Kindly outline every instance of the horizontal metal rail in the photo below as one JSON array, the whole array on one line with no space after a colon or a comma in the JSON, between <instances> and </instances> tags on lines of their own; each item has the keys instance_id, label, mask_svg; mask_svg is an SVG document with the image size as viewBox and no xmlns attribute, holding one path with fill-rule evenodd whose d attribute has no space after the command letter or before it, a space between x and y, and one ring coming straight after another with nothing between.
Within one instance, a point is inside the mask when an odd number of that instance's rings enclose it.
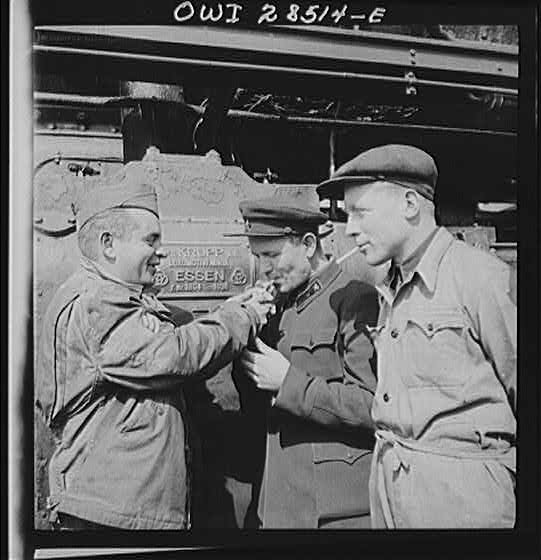
<instances>
[{"instance_id":1,"label":"horizontal metal rail","mask_svg":"<svg viewBox=\"0 0 541 560\"><path fill-rule=\"evenodd\" d=\"M421 38L411 36L362 31L340 30L319 27L293 26L275 26L265 29L253 29L195 26L58 26L35 28L41 34L53 33L64 35L69 40L69 34L79 35L77 40L82 48L85 38L94 42L101 37L110 40L124 39L134 44L144 42L165 48L171 46L185 46L217 49L223 52L236 51L250 55L263 54L310 57L321 60L372 64L376 62L381 67L390 65L399 66L409 66L428 69L511 78L518 78L518 48L514 46L494 45L459 40L453 41Z\"/></svg>"},{"instance_id":2,"label":"horizontal metal rail","mask_svg":"<svg viewBox=\"0 0 541 560\"><path fill-rule=\"evenodd\" d=\"M512 250L517 250L518 246L518 242L495 242L490 244L490 248L498 250L498 249L503 250L507 249Z\"/></svg>"},{"instance_id":3,"label":"horizontal metal rail","mask_svg":"<svg viewBox=\"0 0 541 560\"><path fill-rule=\"evenodd\" d=\"M86 137L91 136L95 138L117 139L122 140L122 133L118 132L107 132L96 130L83 130L63 129L35 128L34 134L38 135L59 136L65 136Z\"/></svg>"},{"instance_id":4,"label":"horizontal metal rail","mask_svg":"<svg viewBox=\"0 0 541 560\"><path fill-rule=\"evenodd\" d=\"M358 80L390 84L401 86L413 85L417 87L438 88L461 91L492 93L511 96L518 96L518 88L501 87L464 82L427 79L414 77L411 83L406 76L381 75L373 73L311 68L291 65L291 66L252 63L236 61L227 61L214 59L173 56L84 48L80 48L52 45L43 45L35 44L33 48L35 53L42 54L85 56L102 58L166 64L199 67L214 69L239 70L263 72L277 72L284 75L295 75L319 77L346 80Z\"/></svg>"},{"instance_id":5,"label":"horizontal metal rail","mask_svg":"<svg viewBox=\"0 0 541 560\"><path fill-rule=\"evenodd\" d=\"M357 30L344 28L313 25L308 26L304 25L285 25L283 26L275 26L274 29L278 29L298 35L305 34L310 34L322 36L338 36L343 39L348 38L352 41L369 41L393 44L400 44L410 46L415 45L431 49L440 48L450 51L460 51L482 56L492 54L504 57L515 57L518 61L519 49L517 45L454 38L450 39L441 39L378 31Z\"/></svg>"},{"instance_id":6,"label":"horizontal metal rail","mask_svg":"<svg viewBox=\"0 0 541 560\"><path fill-rule=\"evenodd\" d=\"M421 131L442 131L460 134L493 135L504 137L516 137L516 132L486 130L418 124L413 124L405 122L395 123L311 117L274 115L234 109L230 109L227 113L228 117L249 120L258 120L272 122L287 122L293 124L311 126L346 128L355 127L394 128L398 127ZM90 107L111 108L134 106L144 100L139 98L84 96L72 94L62 94L39 92L34 92L34 101L39 105L57 106L64 104L79 107ZM190 109L199 114L204 115L204 108L195 105L187 104ZM161 103L177 103L173 101L164 101L149 99L143 101Z\"/></svg>"}]
</instances>

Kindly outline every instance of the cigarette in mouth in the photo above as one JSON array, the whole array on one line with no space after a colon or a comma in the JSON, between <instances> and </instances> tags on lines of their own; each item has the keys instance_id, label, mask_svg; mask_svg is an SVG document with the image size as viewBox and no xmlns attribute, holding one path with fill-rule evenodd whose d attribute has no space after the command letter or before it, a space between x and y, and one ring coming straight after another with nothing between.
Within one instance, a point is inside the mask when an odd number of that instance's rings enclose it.
<instances>
[{"instance_id":1,"label":"cigarette in mouth","mask_svg":"<svg viewBox=\"0 0 541 560\"><path fill-rule=\"evenodd\" d=\"M343 255L336 259L337 264L340 264L358 252L358 247L355 247Z\"/></svg>"}]
</instances>

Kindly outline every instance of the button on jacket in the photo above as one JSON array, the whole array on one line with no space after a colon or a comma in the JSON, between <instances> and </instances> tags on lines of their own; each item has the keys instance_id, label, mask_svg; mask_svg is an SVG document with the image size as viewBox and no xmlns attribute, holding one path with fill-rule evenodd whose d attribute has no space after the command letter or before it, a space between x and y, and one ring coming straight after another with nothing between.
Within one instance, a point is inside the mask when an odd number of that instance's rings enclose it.
<instances>
[{"instance_id":1,"label":"button on jacket","mask_svg":"<svg viewBox=\"0 0 541 560\"><path fill-rule=\"evenodd\" d=\"M126 284L107 275L91 262L85 260L81 269L59 289L45 315L37 366L37 405L43 411L57 438L57 445L49 464L50 506L54 512L59 511L97 523L128 529L179 529L188 526L184 409L180 383L185 378L230 360L246 343L257 322L255 313L236 304L224 304L219 311L176 329L164 306L154 297L144 294L141 286ZM146 314L152 315L161 322L157 334L146 327L142 317Z\"/></svg>"},{"instance_id":2,"label":"button on jacket","mask_svg":"<svg viewBox=\"0 0 541 560\"><path fill-rule=\"evenodd\" d=\"M259 509L264 528L316 528L337 520L366 517L369 513L368 480L373 442L373 425L370 412L376 381L370 361L374 351L365 325L375 325L377 314L377 294L373 288L352 278L333 261L312 278L302 292L286 304L273 337L271 324L267 330L269 343L277 348L292 364L268 414L267 451Z\"/></svg>"},{"instance_id":3,"label":"button on jacket","mask_svg":"<svg viewBox=\"0 0 541 560\"><path fill-rule=\"evenodd\" d=\"M514 524L515 420L516 385L516 307L509 267L496 257L457 240L444 228L439 228L416 266L396 289L392 290L393 266L386 281L380 287L380 313L377 328L371 329L378 360L378 385L372 408L377 438L370 484L372 516L374 527L508 527Z\"/></svg>"}]
</instances>

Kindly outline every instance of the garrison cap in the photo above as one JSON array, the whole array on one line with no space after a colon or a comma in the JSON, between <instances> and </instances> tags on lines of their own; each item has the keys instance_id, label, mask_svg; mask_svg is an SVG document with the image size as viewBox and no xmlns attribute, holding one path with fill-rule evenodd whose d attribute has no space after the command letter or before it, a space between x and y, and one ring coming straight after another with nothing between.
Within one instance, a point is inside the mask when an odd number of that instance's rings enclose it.
<instances>
[{"instance_id":1,"label":"garrison cap","mask_svg":"<svg viewBox=\"0 0 541 560\"><path fill-rule=\"evenodd\" d=\"M147 179L141 162L130 162L124 166L119 173L101 180L96 187L83 191L76 204L76 214L77 226L79 230L90 219L106 210L116 208L138 208L148 210L159 216L156 191Z\"/></svg>"},{"instance_id":2,"label":"garrison cap","mask_svg":"<svg viewBox=\"0 0 541 560\"><path fill-rule=\"evenodd\" d=\"M305 196L299 196L300 191L293 191L279 187L274 196L256 199L244 200L239 203L239 209L244 219L245 231L241 234L229 234L228 236L244 235L250 237L279 237L294 234L303 234L310 231L318 232L319 227L328 221L328 217L315 205L310 203ZM317 199L312 187L311 194Z\"/></svg>"},{"instance_id":3,"label":"garrison cap","mask_svg":"<svg viewBox=\"0 0 541 560\"><path fill-rule=\"evenodd\" d=\"M415 190L429 200L433 200L438 175L438 171L434 159L428 154L422 150L413 146L396 144L390 144L373 148L363 152L338 168L331 178L321 183L316 189L321 198L344 198L344 187L385 180Z\"/></svg>"}]
</instances>

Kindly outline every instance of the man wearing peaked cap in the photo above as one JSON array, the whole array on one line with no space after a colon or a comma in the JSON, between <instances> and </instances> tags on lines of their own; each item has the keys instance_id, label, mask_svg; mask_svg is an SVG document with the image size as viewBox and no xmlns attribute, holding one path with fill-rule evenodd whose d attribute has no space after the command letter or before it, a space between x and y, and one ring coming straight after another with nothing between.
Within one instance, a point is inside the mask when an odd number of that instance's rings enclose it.
<instances>
[{"instance_id":1,"label":"man wearing peaked cap","mask_svg":"<svg viewBox=\"0 0 541 560\"><path fill-rule=\"evenodd\" d=\"M371 411L376 427L376 443L370 479L370 502L373 528L443 528L512 527L515 519L516 427L516 304L511 272L508 266L493 255L456 240L446 228L436 226L433 201L437 178L436 162L425 152L412 146L388 145L370 149L341 166L333 176L318 187L319 196L344 198L348 220L345 234L352 235L370 265L390 262L388 277L377 288L381 298L378 325L371 333L377 349L378 384Z\"/></svg>"},{"instance_id":2,"label":"man wearing peaked cap","mask_svg":"<svg viewBox=\"0 0 541 560\"><path fill-rule=\"evenodd\" d=\"M296 199L289 201L283 197L279 198L274 196L262 199L241 201L239 207L245 222L245 235L249 237L282 237L288 234L294 234L305 233L309 231L318 232L318 227L328 221L328 217L316 208L305 207Z\"/></svg>"},{"instance_id":3,"label":"man wearing peaked cap","mask_svg":"<svg viewBox=\"0 0 541 560\"><path fill-rule=\"evenodd\" d=\"M235 380L240 393L242 409L251 427L249 444L252 456L256 456L252 507L258 502L258 517L263 528L369 528L368 480L373 434L370 409L376 381L370 361L373 351L366 326L376 324L377 302L373 288L350 277L334 260L328 261L321 246L319 230L328 219L317 207L279 187L275 197L241 202L240 207L252 253L256 256L262 282L272 284L278 289L277 311L253 347L243 353L239 369L235 369ZM258 525L248 518L246 526Z\"/></svg>"},{"instance_id":4,"label":"man wearing peaked cap","mask_svg":"<svg viewBox=\"0 0 541 560\"><path fill-rule=\"evenodd\" d=\"M266 322L271 298L260 293L229 299L213 314L179 327L175 325L168 310L150 291L162 253L157 199L153 187L146 182L140 163L131 163L118 175L84 194L78 201L78 237L82 258L80 269L61 286L50 304L44 319L37 364L36 405L55 435L57 444L49 464L49 508L54 526L61 529L112 527L124 529L180 529L189 527L188 474L185 453L185 409L181 383L218 360L222 364L233 359Z\"/></svg>"}]
</instances>

